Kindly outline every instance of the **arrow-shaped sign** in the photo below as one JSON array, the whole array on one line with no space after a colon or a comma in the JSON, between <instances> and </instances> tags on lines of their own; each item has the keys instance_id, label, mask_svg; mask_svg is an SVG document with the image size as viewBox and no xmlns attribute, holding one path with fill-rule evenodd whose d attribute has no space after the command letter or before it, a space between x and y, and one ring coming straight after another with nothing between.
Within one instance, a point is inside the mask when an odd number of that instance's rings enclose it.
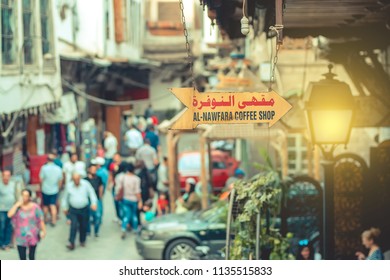
<instances>
[{"instance_id":1,"label":"arrow-shaped sign","mask_svg":"<svg viewBox=\"0 0 390 280\"><path fill-rule=\"evenodd\" d=\"M289 103L274 91L268 92L234 92L226 93L214 92L200 93L193 88L172 88L171 91L187 108L183 115L173 124L172 129L194 129L200 124L228 124L251 123L269 123L270 128L274 124L289 111L292 107Z\"/></svg>"}]
</instances>

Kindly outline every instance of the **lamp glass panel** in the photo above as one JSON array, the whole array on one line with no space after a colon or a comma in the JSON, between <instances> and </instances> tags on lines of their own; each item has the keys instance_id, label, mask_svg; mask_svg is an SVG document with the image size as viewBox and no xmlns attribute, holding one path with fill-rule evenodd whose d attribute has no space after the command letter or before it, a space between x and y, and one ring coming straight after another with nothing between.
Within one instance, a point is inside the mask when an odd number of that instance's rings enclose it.
<instances>
[{"instance_id":1,"label":"lamp glass panel","mask_svg":"<svg viewBox=\"0 0 390 280\"><path fill-rule=\"evenodd\" d=\"M315 138L315 142L319 144L327 144L346 143L348 139L349 133L351 128L351 124L353 112L350 110L311 110L312 125L313 133Z\"/></svg>"}]
</instances>

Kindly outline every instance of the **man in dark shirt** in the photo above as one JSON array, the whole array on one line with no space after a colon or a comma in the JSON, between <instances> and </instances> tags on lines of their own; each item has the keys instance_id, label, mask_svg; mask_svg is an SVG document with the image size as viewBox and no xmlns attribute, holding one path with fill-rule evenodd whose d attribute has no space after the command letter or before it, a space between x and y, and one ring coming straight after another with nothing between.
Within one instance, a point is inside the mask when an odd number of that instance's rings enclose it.
<instances>
[{"instance_id":1,"label":"man in dark shirt","mask_svg":"<svg viewBox=\"0 0 390 280\"><path fill-rule=\"evenodd\" d=\"M153 125L149 125L149 127L148 127L145 135L145 139L148 139L150 142L151 147L153 147L156 151L158 154L159 150L160 143L159 138L160 137L156 134L155 129Z\"/></svg>"},{"instance_id":2,"label":"man in dark shirt","mask_svg":"<svg viewBox=\"0 0 390 280\"><path fill-rule=\"evenodd\" d=\"M95 192L98 199L97 207L96 211L90 211L90 223L89 223L87 232L90 233L91 231L91 220L94 227L94 231L95 237L99 237L99 230L101 223L102 219L103 207L102 201L104 188L102 178L96 175L97 170L97 166L93 164L89 167L87 178L85 178L92 186Z\"/></svg>"}]
</instances>

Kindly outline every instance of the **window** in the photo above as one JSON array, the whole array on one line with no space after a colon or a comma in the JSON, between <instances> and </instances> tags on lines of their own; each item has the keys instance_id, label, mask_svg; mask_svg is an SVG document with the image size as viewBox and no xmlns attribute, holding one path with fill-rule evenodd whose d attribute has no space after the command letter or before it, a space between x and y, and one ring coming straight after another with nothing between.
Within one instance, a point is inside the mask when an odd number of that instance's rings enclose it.
<instances>
[{"instance_id":1,"label":"window","mask_svg":"<svg viewBox=\"0 0 390 280\"><path fill-rule=\"evenodd\" d=\"M50 1L48 0L41 0L40 3L40 12L41 32L42 54L44 61L49 59L53 59L53 47L52 40L53 36L52 35L51 14L51 8Z\"/></svg>"},{"instance_id":2,"label":"window","mask_svg":"<svg viewBox=\"0 0 390 280\"><path fill-rule=\"evenodd\" d=\"M310 153L310 148L308 142L302 134L290 134L287 139L288 151L288 167L290 175L305 174L311 174L312 172L311 168L312 164L311 160L312 157Z\"/></svg>"},{"instance_id":3,"label":"window","mask_svg":"<svg viewBox=\"0 0 390 280\"><path fill-rule=\"evenodd\" d=\"M16 63L16 40L15 17L16 19L15 12L15 0L1 0L1 38L2 60L2 65L11 65Z\"/></svg>"},{"instance_id":4,"label":"window","mask_svg":"<svg viewBox=\"0 0 390 280\"><path fill-rule=\"evenodd\" d=\"M23 30L23 42L24 60L24 64L29 65L30 65L34 64L35 60L34 53L34 32L35 28L34 24L33 1L34 0L23 0L22 3L22 8Z\"/></svg>"},{"instance_id":5,"label":"window","mask_svg":"<svg viewBox=\"0 0 390 280\"><path fill-rule=\"evenodd\" d=\"M129 20L127 24L128 24L128 39L130 43L134 46L139 46L141 42L141 32L142 28L141 25L143 21L142 10L141 11L142 6L140 1L136 1L132 0L130 1L129 10ZM150 3L148 0L145 4L145 6L150 8ZM149 11L147 7L145 11Z\"/></svg>"},{"instance_id":6,"label":"window","mask_svg":"<svg viewBox=\"0 0 390 280\"><path fill-rule=\"evenodd\" d=\"M213 169L225 169L227 168L224 162L219 162L215 161L214 163L213 161Z\"/></svg>"}]
</instances>

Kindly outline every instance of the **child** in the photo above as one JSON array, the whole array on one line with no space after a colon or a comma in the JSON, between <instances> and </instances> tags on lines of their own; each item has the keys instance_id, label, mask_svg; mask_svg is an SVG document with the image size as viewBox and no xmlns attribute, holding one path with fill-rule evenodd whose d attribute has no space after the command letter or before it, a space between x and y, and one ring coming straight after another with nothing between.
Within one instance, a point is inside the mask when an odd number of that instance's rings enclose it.
<instances>
[{"instance_id":1,"label":"child","mask_svg":"<svg viewBox=\"0 0 390 280\"><path fill-rule=\"evenodd\" d=\"M161 216L169 212L169 203L167 197L167 195L165 193L161 192L159 196L159 198L157 202L157 208L158 216Z\"/></svg>"},{"instance_id":2,"label":"child","mask_svg":"<svg viewBox=\"0 0 390 280\"><path fill-rule=\"evenodd\" d=\"M154 219L156 215L155 216L155 211L153 211L153 201L150 199L145 202L142 211L143 209L143 213L141 213L141 223L144 224L148 222L150 222Z\"/></svg>"},{"instance_id":3,"label":"child","mask_svg":"<svg viewBox=\"0 0 390 280\"><path fill-rule=\"evenodd\" d=\"M102 145L100 144L98 144L97 147L97 157L99 157L104 158L105 156L105 152Z\"/></svg>"}]
</instances>

